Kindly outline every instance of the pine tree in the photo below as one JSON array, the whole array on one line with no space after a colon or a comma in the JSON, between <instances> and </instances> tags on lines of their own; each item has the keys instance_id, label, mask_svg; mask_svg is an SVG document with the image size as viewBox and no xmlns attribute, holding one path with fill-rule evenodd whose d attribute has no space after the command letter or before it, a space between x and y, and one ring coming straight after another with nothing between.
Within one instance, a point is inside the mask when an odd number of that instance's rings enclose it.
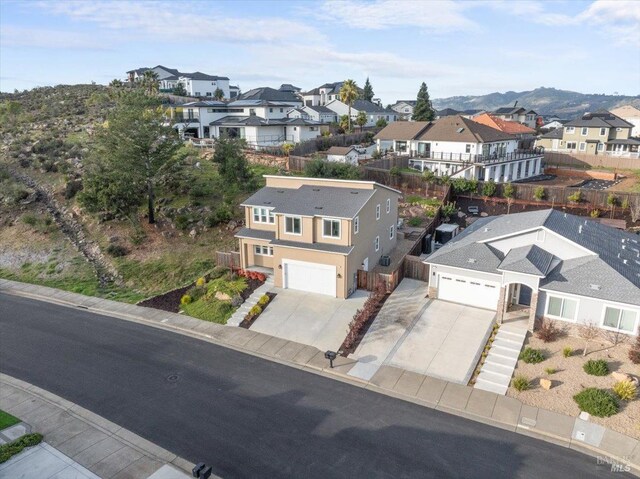
<instances>
[{"instance_id":1,"label":"pine tree","mask_svg":"<svg viewBox=\"0 0 640 479\"><path fill-rule=\"evenodd\" d=\"M418 92L416 104L414 108L412 119L415 121L433 121L435 118L435 114L430 100L428 91L427 86L425 82L423 82Z\"/></svg>"},{"instance_id":2,"label":"pine tree","mask_svg":"<svg viewBox=\"0 0 640 479\"><path fill-rule=\"evenodd\" d=\"M374 94L373 90L368 77L367 78L364 86L363 95L363 99L367 101L372 101Z\"/></svg>"}]
</instances>

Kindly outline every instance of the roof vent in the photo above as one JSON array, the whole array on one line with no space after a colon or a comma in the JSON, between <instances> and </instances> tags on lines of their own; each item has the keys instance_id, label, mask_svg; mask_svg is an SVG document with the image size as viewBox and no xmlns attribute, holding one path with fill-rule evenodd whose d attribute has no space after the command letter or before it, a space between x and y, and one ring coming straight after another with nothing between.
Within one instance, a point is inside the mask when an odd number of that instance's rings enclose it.
<instances>
[{"instance_id":1,"label":"roof vent","mask_svg":"<svg viewBox=\"0 0 640 479\"><path fill-rule=\"evenodd\" d=\"M321 190L318 188L314 188L311 190L318 192Z\"/></svg>"},{"instance_id":2,"label":"roof vent","mask_svg":"<svg viewBox=\"0 0 640 479\"><path fill-rule=\"evenodd\" d=\"M579 225L579 231L578 229L579 234L582 234L582 225Z\"/></svg>"},{"instance_id":3,"label":"roof vent","mask_svg":"<svg viewBox=\"0 0 640 479\"><path fill-rule=\"evenodd\" d=\"M472 263L475 264L477 260L474 258L469 258L468 261L468 263Z\"/></svg>"},{"instance_id":4,"label":"roof vent","mask_svg":"<svg viewBox=\"0 0 640 479\"><path fill-rule=\"evenodd\" d=\"M628 260L627 259L623 259L623 264L625 264L625 266L628 262Z\"/></svg>"},{"instance_id":5,"label":"roof vent","mask_svg":"<svg viewBox=\"0 0 640 479\"><path fill-rule=\"evenodd\" d=\"M602 289L601 285L594 284L590 284L590 289L594 290L598 290L598 291Z\"/></svg>"},{"instance_id":6,"label":"roof vent","mask_svg":"<svg viewBox=\"0 0 640 479\"><path fill-rule=\"evenodd\" d=\"M317 210L321 210L324 208L320 206L316 206L315 209Z\"/></svg>"},{"instance_id":7,"label":"roof vent","mask_svg":"<svg viewBox=\"0 0 640 479\"><path fill-rule=\"evenodd\" d=\"M486 227L484 228L484 232L489 232L490 230L490 228Z\"/></svg>"},{"instance_id":8,"label":"roof vent","mask_svg":"<svg viewBox=\"0 0 640 479\"><path fill-rule=\"evenodd\" d=\"M266 201L262 204L270 205L272 203L270 201Z\"/></svg>"},{"instance_id":9,"label":"roof vent","mask_svg":"<svg viewBox=\"0 0 640 479\"><path fill-rule=\"evenodd\" d=\"M464 128L458 128L457 131L457 133L462 133L464 130Z\"/></svg>"},{"instance_id":10,"label":"roof vent","mask_svg":"<svg viewBox=\"0 0 640 479\"><path fill-rule=\"evenodd\" d=\"M284 190L277 190L277 193L284 193Z\"/></svg>"},{"instance_id":11,"label":"roof vent","mask_svg":"<svg viewBox=\"0 0 640 479\"><path fill-rule=\"evenodd\" d=\"M350 193L354 195L356 195L360 193L357 191L351 191Z\"/></svg>"}]
</instances>

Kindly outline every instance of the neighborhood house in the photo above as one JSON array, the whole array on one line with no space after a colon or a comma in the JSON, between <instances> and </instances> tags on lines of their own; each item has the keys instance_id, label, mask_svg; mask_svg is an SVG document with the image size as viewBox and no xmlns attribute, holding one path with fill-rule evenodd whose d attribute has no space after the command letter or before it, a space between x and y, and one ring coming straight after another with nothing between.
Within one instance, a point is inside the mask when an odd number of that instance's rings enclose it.
<instances>
[{"instance_id":1,"label":"neighborhood house","mask_svg":"<svg viewBox=\"0 0 640 479\"><path fill-rule=\"evenodd\" d=\"M235 235L239 240L241 267L245 269L257 266L273 269L275 286L323 294L344 299L357 290L357 271L373 269L383 255L387 255L396 246L397 206L400 192L375 182L276 176L266 175L266 186L246 200L242 205L245 209L245 226Z\"/></svg>"}]
</instances>

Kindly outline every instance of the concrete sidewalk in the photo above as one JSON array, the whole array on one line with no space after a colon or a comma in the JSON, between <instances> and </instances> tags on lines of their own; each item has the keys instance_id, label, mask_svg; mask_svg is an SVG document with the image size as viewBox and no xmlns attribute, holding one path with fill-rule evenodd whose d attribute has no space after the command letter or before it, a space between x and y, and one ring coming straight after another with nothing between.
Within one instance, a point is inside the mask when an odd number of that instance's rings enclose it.
<instances>
[{"instance_id":1,"label":"concrete sidewalk","mask_svg":"<svg viewBox=\"0 0 640 479\"><path fill-rule=\"evenodd\" d=\"M339 357L334 363L335 367L331 370L322 350L309 346L245 329L224 326L157 310L64 292L50 288L0 279L0 292L87 309L92 312L137 322L184 334L259 357L342 381L407 401L536 438L578 451L631 468L640 474L640 441L582 419L526 405L516 399L462 385L449 382L391 366L382 365L368 382L347 375L357 362L353 359ZM184 461L166 457L165 461L184 466ZM190 470L190 464L182 469ZM0 398L0 409L3 403Z\"/></svg>"},{"instance_id":2,"label":"concrete sidewalk","mask_svg":"<svg viewBox=\"0 0 640 479\"><path fill-rule=\"evenodd\" d=\"M56 470L55 478L66 477L116 479L145 479L169 464L176 477L190 477L186 472L191 470L193 464L180 458L125 429L75 404L37 387L7 375L0 373L0 408L28 423L32 431L43 434L45 443L40 447L31 448L15 457L0 467L0 477L51 477L43 474ZM173 477L167 475L155 477Z\"/></svg>"}]
</instances>

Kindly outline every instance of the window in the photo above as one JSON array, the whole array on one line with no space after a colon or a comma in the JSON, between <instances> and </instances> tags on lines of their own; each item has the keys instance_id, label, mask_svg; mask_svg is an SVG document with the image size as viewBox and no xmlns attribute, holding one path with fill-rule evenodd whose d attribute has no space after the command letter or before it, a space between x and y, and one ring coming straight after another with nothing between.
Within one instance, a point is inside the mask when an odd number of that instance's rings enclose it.
<instances>
[{"instance_id":1,"label":"window","mask_svg":"<svg viewBox=\"0 0 640 479\"><path fill-rule=\"evenodd\" d=\"M341 234L341 229L340 220L328 219L323 219L323 237L336 238L340 238Z\"/></svg>"},{"instance_id":2,"label":"window","mask_svg":"<svg viewBox=\"0 0 640 479\"><path fill-rule=\"evenodd\" d=\"M573 134L575 132L575 128L573 127L566 127L565 129L566 133Z\"/></svg>"},{"instance_id":3,"label":"window","mask_svg":"<svg viewBox=\"0 0 640 479\"><path fill-rule=\"evenodd\" d=\"M381 211L381 207L379 203L376 207L376 220L378 220L380 219Z\"/></svg>"},{"instance_id":4,"label":"window","mask_svg":"<svg viewBox=\"0 0 640 479\"><path fill-rule=\"evenodd\" d=\"M255 116L256 114L256 110L252 108L250 108L249 111L250 116Z\"/></svg>"},{"instance_id":5,"label":"window","mask_svg":"<svg viewBox=\"0 0 640 479\"><path fill-rule=\"evenodd\" d=\"M391 209L391 199L387 199L386 204L386 212L387 214L390 213Z\"/></svg>"},{"instance_id":6,"label":"window","mask_svg":"<svg viewBox=\"0 0 640 479\"><path fill-rule=\"evenodd\" d=\"M299 235L301 234L301 217L286 216L285 219L285 233Z\"/></svg>"},{"instance_id":7,"label":"window","mask_svg":"<svg viewBox=\"0 0 640 479\"><path fill-rule=\"evenodd\" d=\"M379 236L376 236L375 240L374 241L375 252L379 251L380 242L379 240Z\"/></svg>"},{"instance_id":8,"label":"window","mask_svg":"<svg viewBox=\"0 0 640 479\"><path fill-rule=\"evenodd\" d=\"M389 237L391 240L394 239L395 234L395 230L394 225L391 225L389 231Z\"/></svg>"},{"instance_id":9,"label":"window","mask_svg":"<svg viewBox=\"0 0 640 479\"><path fill-rule=\"evenodd\" d=\"M269 112L272 113L273 112L273 108L269 108Z\"/></svg>"},{"instance_id":10,"label":"window","mask_svg":"<svg viewBox=\"0 0 640 479\"><path fill-rule=\"evenodd\" d=\"M612 307L606 307L603 322L603 326L625 332L634 333L637 314L634 311L621 309Z\"/></svg>"},{"instance_id":11,"label":"window","mask_svg":"<svg viewBox=\"0 0 640 479\"><path fill-rule=\"evenodd\" d=\"M581 131L581 135L583 136L587 136L588 134L588 127L582 127Z\"/></svg>"},{"instance_id":12,"label":"window","mask_svg":"<svg viewBox=\"0 0 640 479\"><path fill-rule=\"evenodd\" d=\"M465 151L465 153L469 154L471 151L471 144L466 144Z\"/></svg>"},{"instance_id":13,"label":"window","mask_svg":"<svg viewBox=\"0 0 640 479\"><path fill-rule=\"evenodd\" d=\"M262 208L254 207L253 210L253 221L257 223L269 223L273 224L275 221L275 217L272 210L266 208Z\"/></svg>"},{"instance_id":14,"label":"window","mask_svg":"<svg viewBox=\"0 0 640 479\"><path fill-rule=\"evenodd\" d=\"M210 96L208 97L212 96L212 93L211 92L206 92L206 96Z\"/></svg>"},{"instance_id":15,"label":"window","mask_svg":"<svg viewBox=\"0 0 640 479\"><path fill-rule=\"evenodd\" d=\"M280 112L282 113L283 112L283 108L280 108Z\"/></svg>"},{"instance_id":16,"label":"window","mask_svg":"<svg viewBox=\"0 0 640 479\"><path fill-rule=\"evenodd\" d=\"M600 136L605 136L606 134L607 129L605 128L600 128Z\"/></svg>"},{"instance_id":17,"label":"window","mask_svg":"<svg viewBox=\"0 0 640 479\"><path fill-rule=\"evenodd\" d=\"M566 148L570 150L575 150L577 146L577 143L575 142L567 142Z\"/></svg>"},{"instance_id":18,"label":"window","mask_svg":"<svg viewBox=\"0 0 640 479\"><path fill-rule=\"evenodd\" d=\"M586 149L586 143L584 142L580 142L579 146L579 150L581 151L585 151Z\"/></svg>"},{"instance_id":19,"label":"window","mask_svg":"<svg viewBox=\"0 0 640 479\"><path fill-rule=\"evenodd\" d=\"M598 151L603 151L604 149L604 143L598 143L597 148Z\"/></svg>"},{"instance_id":20,"label":"window","mask_svg":"<svg viewBox=\"0 0 640 479\"><path fill-rule=\"evenodd\" d=\"M200 96L200 92L195 92L195 96Z\"/></svg>"},{"instance_id":21,"label":"window","mask_svg":"<svg viewBox=\"0 0 640 479\"><path fill-rule=\"evenodd\" d=\"M356 216L354 219L354 234L357 234L359 231L359 216Z\"/></svg>"},{"instance_id":22,"label":"window","mask_svg":"<svg viewBox=\"0 0 640 479\"><path fill-rule=\"evenodd\" d=\"M573 321L575 320L577 309L577 300L553 296L549 296L546 310L546 314L550 316Z\"/></svg>"},{"instance_id":23,"label":"window","mask_svg":"<svg viewBox=\"0 0 640 479\"><path fill-rule=\"evenodd\" d=\"M407 142L405 141L396 141L396 148L397 152L406 152L407 150Z\"/></svg>"},{"instance_id":24,"label":"window","mask_svg":"<svg viewBox=\"0 0 640 479\"><path fill-rule=\"evenodd\" d=\"M255 245L254 250L255 254L258 255L269 256L273 256L273 248L268 246L265 246Z\"/></svg>"}]
</instances>

